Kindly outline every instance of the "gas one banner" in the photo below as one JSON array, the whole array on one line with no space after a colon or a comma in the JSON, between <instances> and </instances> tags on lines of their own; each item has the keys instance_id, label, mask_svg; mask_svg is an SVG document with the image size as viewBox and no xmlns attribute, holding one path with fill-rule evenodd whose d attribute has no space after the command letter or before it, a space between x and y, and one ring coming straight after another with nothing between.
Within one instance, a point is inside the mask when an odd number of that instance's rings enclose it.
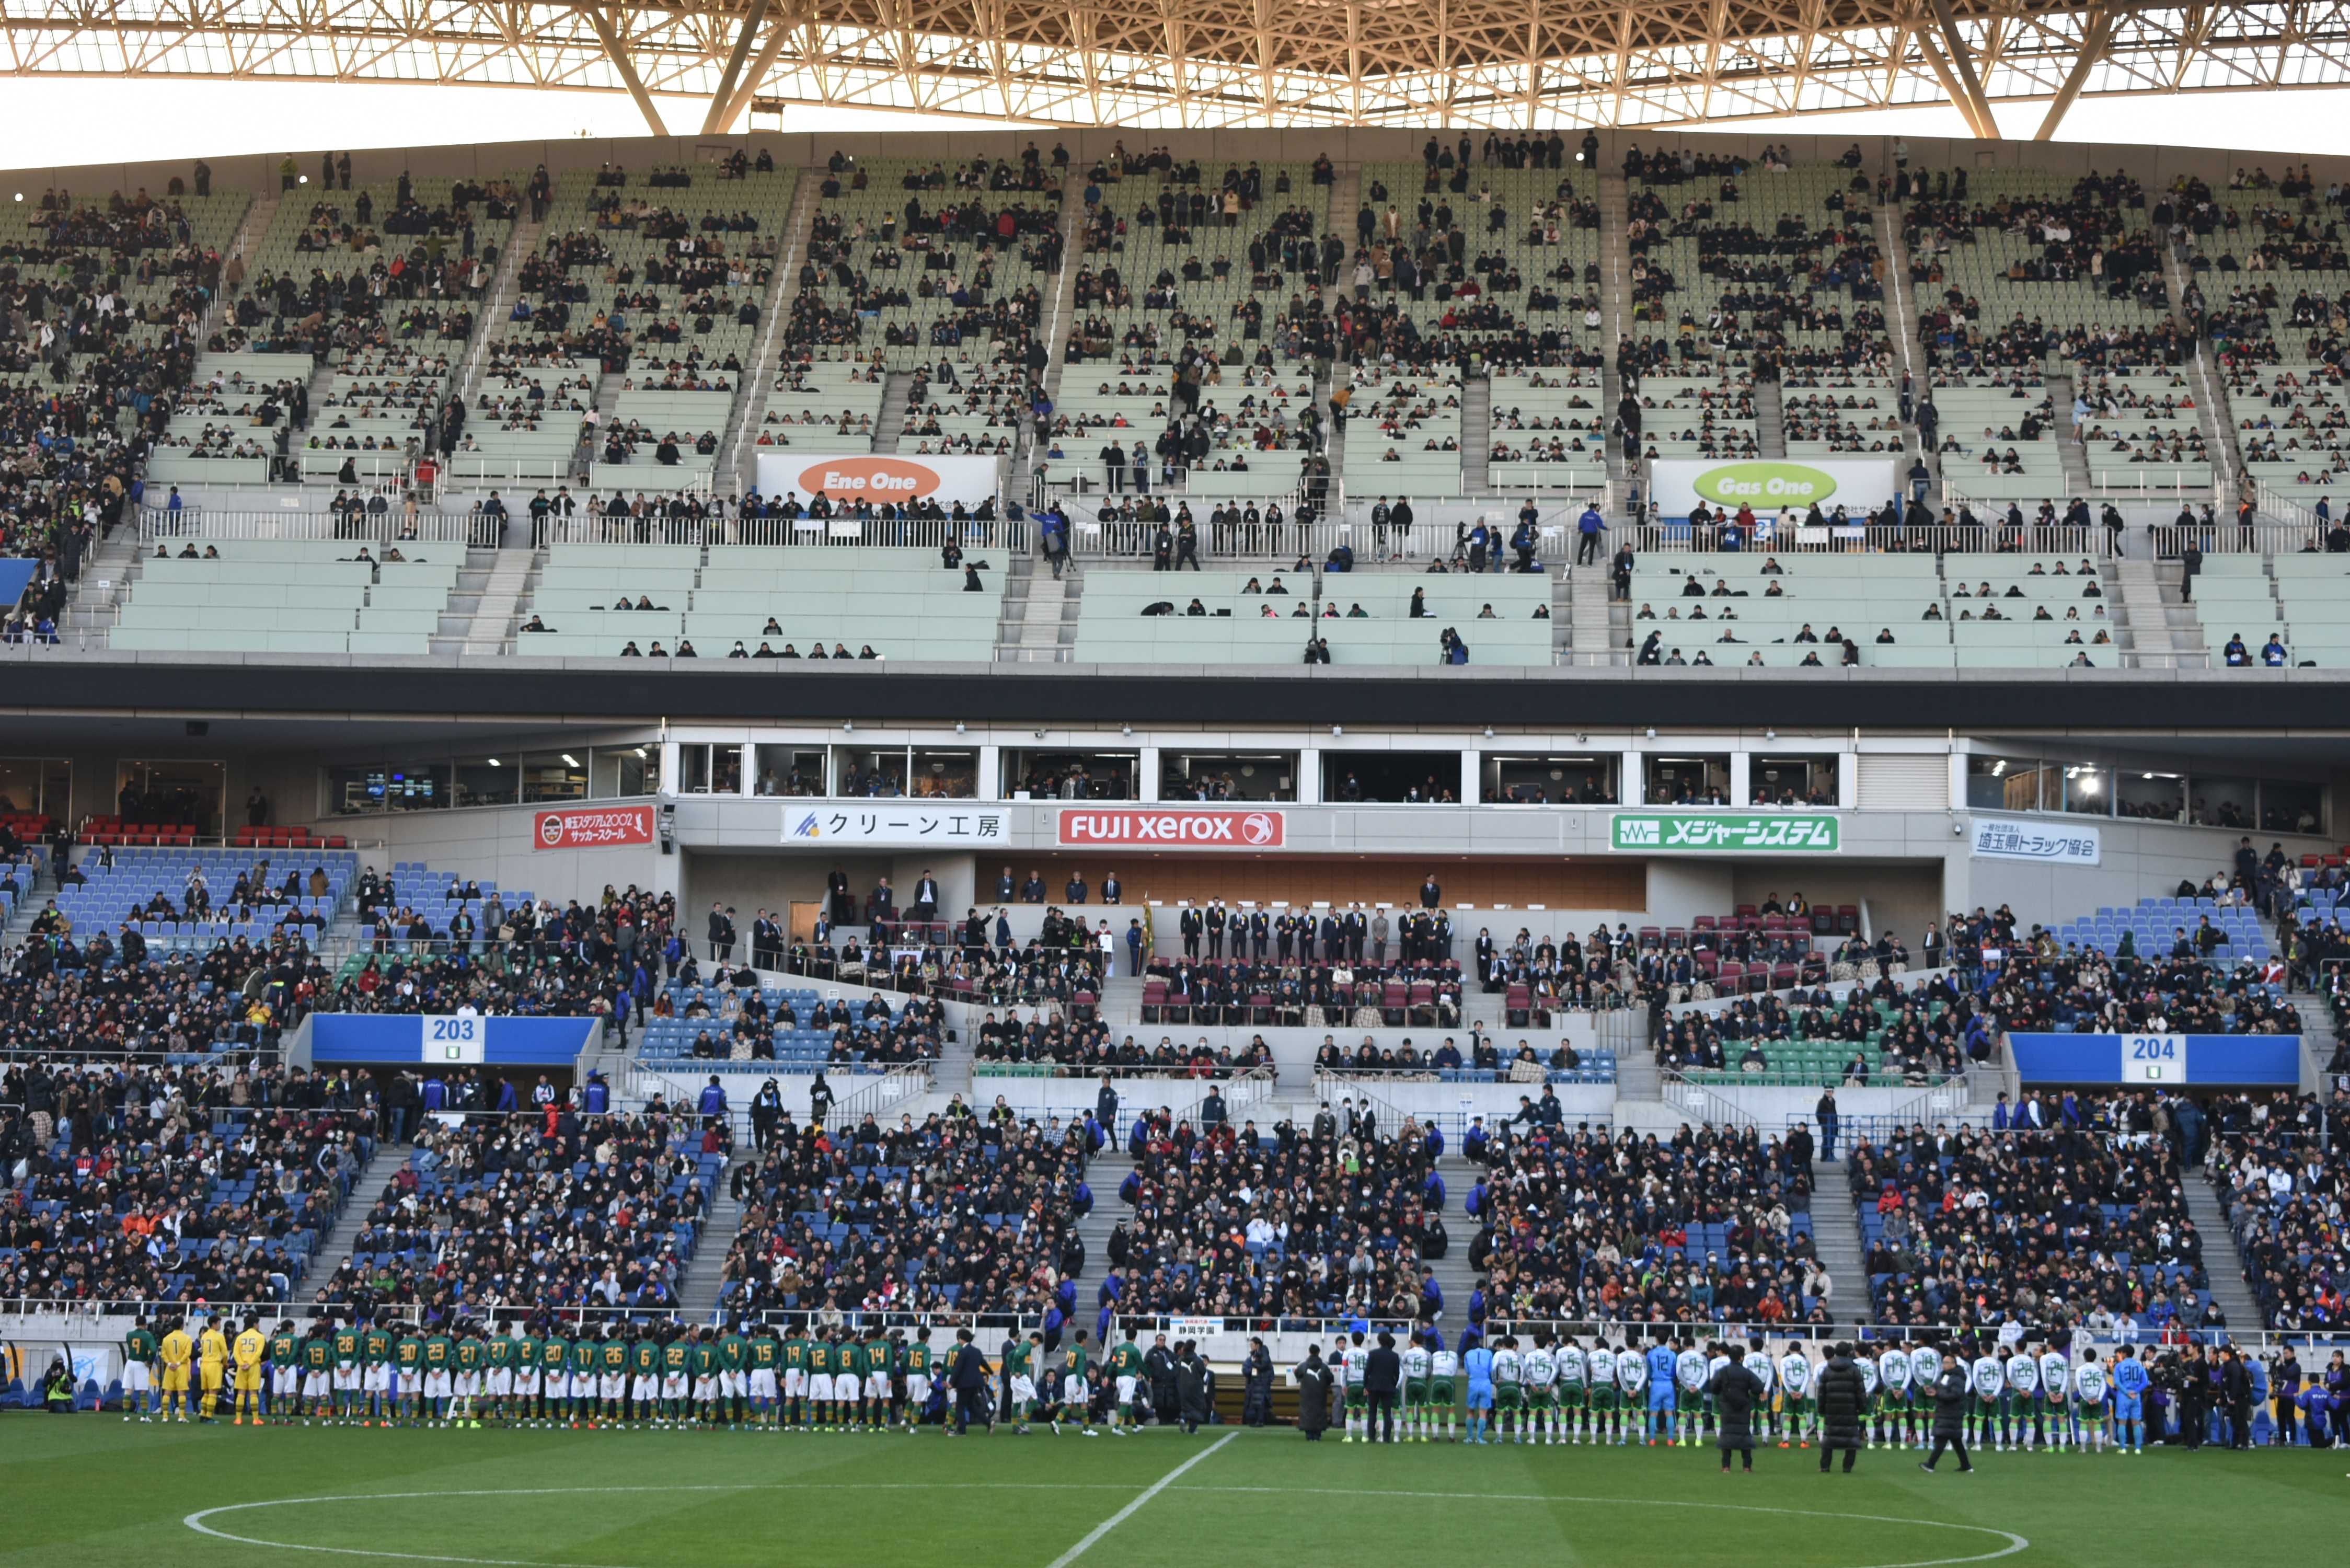
<instances>
[{"instance_id":1,"label":"gas one banner","mask_svg":"<svg viewBox=\"0 0 2350 1568\"><path fill-rule=\"evenodd\" d=\"M1739 461L1659 459L1649 462L1651 496L1661 516L1685 519L1699 502L1735 513L1742 504L1751 506L1759 516L1770 516L1790 509L1801 514L1815 503L1827 514L1841 505L1856 517L1882 506L1895 495L1899 482L1892 459L1879 457Z\"/></svg>"},{"instance_id":2,"label":"gas one banner","mask_svg":"<svg viewBox=\"0 0 2350 1568\"><path fill-rule=\"evenodd\" d=\"M1128 809L1062 808L1058 814L1057 843L1064 847L1223 848L1271 849L1284 846L1286 823L1281 811L1263 809L1143 807Z\"/></svg>"},{"instance_id":3,"label":"gas one banner","mask_svg":"<svg viewBox=\"0 0 2350 1568\"><path fill-rule=\"evenodd\" d=\"M761 450L757 454L757 483L762 494L774 500L795 493L804 504L821 493L837 506L867 500L878 505L931 500L946 508L958 502L972 506L998 493L1000 460L991 457L797 452ZM811 533L822 532L822 522L802 518L800 524Z\"/></svg>"}]
</instances>

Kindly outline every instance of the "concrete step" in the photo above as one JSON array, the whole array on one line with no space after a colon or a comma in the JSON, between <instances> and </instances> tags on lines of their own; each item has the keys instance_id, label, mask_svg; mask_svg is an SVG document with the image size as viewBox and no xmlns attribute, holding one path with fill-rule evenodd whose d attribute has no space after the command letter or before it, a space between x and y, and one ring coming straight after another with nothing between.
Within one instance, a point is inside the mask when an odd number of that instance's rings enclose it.
<instances>
[{"instance_id":1,"label":"concrete step","mask_svg":"<svg viewBox=\"0 0 2350 1568\"><path fill-rule=\"evenodd\" d=\"M1840 1322L1867 1323L1872 1317L1864 1250L1848 1177L1840 1160L1816 1159L1812 1168L1813 1189L1812 1210L1814 1251L1835 1286L1831 1313Z\"/></svg>"},{"instance_id":2,"label":"concrete step","mask_svg":"<svg viewBox=\"0 0 2350 1568\"><path fill-rule=\"evenodd\" d=\"M693 1255L677 1287L679 1314L687 1323L706 1322L718 1305L725 1262L741 1226L743 1204L726 1194L732 1165L717 1173L715 1189Z\"/></svg>"},{"instance_id":3,"label":"concrete step","mask_svg":"<svg viewBox=\"0 0 2350 1568\"><path fill-rule=\"evenodd\" d=\"M2212 1296L2230 1327L2241 1332L2262 1327L2260 1311L2243 1276L2241 1258L2228 1223L2219 1190L2200 1171L2186 1173L2180 1185L2188 1210L2202 1241L2204 1261Z\"/></svg>"}]
</instances>

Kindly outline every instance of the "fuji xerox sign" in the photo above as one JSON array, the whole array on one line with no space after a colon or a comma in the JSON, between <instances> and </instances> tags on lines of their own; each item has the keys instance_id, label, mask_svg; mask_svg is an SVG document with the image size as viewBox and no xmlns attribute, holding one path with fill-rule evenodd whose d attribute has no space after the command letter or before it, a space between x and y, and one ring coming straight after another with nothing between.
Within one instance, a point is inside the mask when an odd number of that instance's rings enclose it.
<instances>
[{"instance_id":1,"label":"fuji xerox sign","mask_svg":"<svg viewBox=\"0 0 2350 1568\"><path fill-rule=\"evenodd\" d=\"M1284 844L1285 826L1283 813L1274 810L1218 808L1200 809L1157 807L1118 810L1064 808L1058 813L1057 843L1066 847L1222 847L1256 849L1279 848Z\"/></svg>"}]
</instances>

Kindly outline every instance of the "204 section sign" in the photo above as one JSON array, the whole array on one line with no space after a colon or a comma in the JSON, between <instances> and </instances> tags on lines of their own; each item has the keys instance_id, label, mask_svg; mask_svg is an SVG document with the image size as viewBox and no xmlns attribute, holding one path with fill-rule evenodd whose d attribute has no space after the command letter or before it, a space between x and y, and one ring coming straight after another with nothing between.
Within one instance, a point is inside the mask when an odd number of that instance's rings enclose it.
<instances>
[{"instance_id":1,"label":"204 section sign","mask_svg":"<svg viewBox=\"0 0 2350 1568\"><path fill-rule=\"evenodd\" d=\"M1612 821L1611 848L1626 852L1812 854L1835 854L1840 850L1840 821L1835 815L1794 813L1762 815L1658 813L1617 815Z\"/></svg>"},{"instance_id":2,"label":"204 section sign","mask_svg":"<svg viewBox=\"0 0 2350 1568\"><path fill-rule=\"evenodd\" d=\"M601 848L651 844L654 840L653 809L647 805L544 811L534 814L533 848L541 850Z\"/></svg>"},{"instance_id":3,"label":"204 section sign","mask_svg":"<svg viewBox=\"0 0 2350 1568\"><path fill-rule=\"evenodd\" d=\"M1284 846L1286 821L1280 811L1262 809L1148 808L1108 811L1065 808L1058 812L1057 843L1066 847L1107 847L1272 849Z\"/></svg>"}]
</instances>

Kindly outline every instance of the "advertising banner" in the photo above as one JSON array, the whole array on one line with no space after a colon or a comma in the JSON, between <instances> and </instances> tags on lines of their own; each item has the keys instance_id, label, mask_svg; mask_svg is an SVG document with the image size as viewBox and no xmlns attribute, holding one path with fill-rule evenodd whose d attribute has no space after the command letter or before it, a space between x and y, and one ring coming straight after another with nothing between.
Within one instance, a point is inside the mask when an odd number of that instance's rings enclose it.
<instances>
[{"instance_id":1,"label":"advertising banner","mask_svg":"<svg viewBox=\"0 0 2350 1568\"><path fill-rule=\"evenodd\" d=\"M541 811L534 814L533 847L540 850L603 848L651 844L655 838L654 810L650 805L620 806Z\"/></svg>"},{"instance_id":2,"label":"advertising banner","mask_svg":"<svg viewBox=\"0 0 2350 1568\"><path fill-rule=\"evenodd\" d=\"M428 1068L478 1064L569 1065L604 1027L600 1018L317 1013L309 1020L311 1062L422 1065Z\"/></svg>"},{"instance_id":3,"label":"advertising banner","mask_svg":"<svg viewBox=\"0 0 2350 1568\"><path fill-rule=\"evenodd\" d=\"M2101 835L2095 826L1981 818L1975 821L1970 853L1974 857L2095 867L2101 863Z\"/></svg>"},{"instance_id":4,"label":"advertising banner","mask_svg":"<svg viewBox=\"0 0 2350 1568\"><path fill-rule=\"evenodd\" d=\"M1710 508L1751 506L1759 516L1770 517L1790 507L1801 514L1815 503L1827 514L1841 504L1856 516L1882 506L1898 493L1899 482L1893 461L1887 457L1853 457L1797 461L1658 459L1649 463L1651 498L1661 516L1685 518L1700 500Z\"/></svg>"},{"instance_id":5,"label":"advertising banner","mask_svg":"<svg viewBox=\"0 0 2350 1568\"><path fill-rule=\"evenodd\" d=\"M1280 810L1161 806L1120 810L1062 808L1058 813L1057 843L1068 847L1226 848L1270 849L1284 846L1285 820Z\"/></svg>"},{"instance_id":6,"label":"advertising banner","mask_svg":"<svg viewBox=\"0 0 2350 1568\"><path fill-rule=\"evenodd\" d=\"M867 500L878 504L931 500L946 508L960 501L972 506L998 493L1001 461L995 457L798 452L761 450L757 454L757 483L762 494L774 499L795 493L805 503L822 493L836 504ZM801 518L797 526L813 536L825 531L822 521Z\"/></svg>"},{"instance_id":7,"label":"advertising banner","mask_svg":"<svg viewBox=\"0 0 2350 1568\"><path fill-rule=\"evenodd\" d=\"M1762 814L1674 813L1617 814L1612 822L1611 848L1624 852L1699 853L1835 854L1840 850L1840 819L1831 814Z\"/></svg>"},{"instance_id":8,"label":"advertising banner","mask_svg":"<svg viewBox=\"0 0 2350 1568\"><path fill-rule=\"evenodd\" d=\"M783 842L787 845L834 844L903 847L936 846L968 846L1003 843L1008 838L1009 813L1005 808L951 803L931 806L902 803L894 805L787 805L783 812Z\"/></svg>"},{"instance_id":9,"label":"advertising banner","mask_svg":"<svg viewBox=\"0 0 2350 1568\"><path fill-rule=\"evenodd\" d=\"M2020 1080L2027 1084L2090 1084L2138 1085L2161 1089L2186 1086L2254 1085L2293 1087L2301 1083L2301 1041L2291 1034L2139 1034L2012 1033L2006 1037Z\"/></svg>"}]
</instances>

